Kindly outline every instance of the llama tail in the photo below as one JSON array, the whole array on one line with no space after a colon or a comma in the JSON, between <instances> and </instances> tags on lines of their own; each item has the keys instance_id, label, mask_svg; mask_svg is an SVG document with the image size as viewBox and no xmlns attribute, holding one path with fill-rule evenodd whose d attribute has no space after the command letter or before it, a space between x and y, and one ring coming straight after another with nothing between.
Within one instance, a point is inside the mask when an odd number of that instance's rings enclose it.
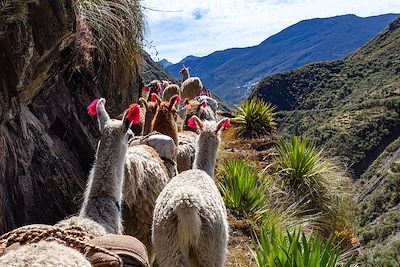
<instances>
[{"instance_id":1,"label":"llama tail","mask_svg":"<svg viewBox=\"0 0 400 267\"><path fill-rule=\"evenodd\" d=\"M177 234L179 246L181 251L184 256L189 256L189 250L191 246L196 246L200 238L201 232L201 226L202 224L198 208L188 203L188 200L182 202L178 207L176 207L175 211L178 217Z\"/></svg>"}]
</instances>

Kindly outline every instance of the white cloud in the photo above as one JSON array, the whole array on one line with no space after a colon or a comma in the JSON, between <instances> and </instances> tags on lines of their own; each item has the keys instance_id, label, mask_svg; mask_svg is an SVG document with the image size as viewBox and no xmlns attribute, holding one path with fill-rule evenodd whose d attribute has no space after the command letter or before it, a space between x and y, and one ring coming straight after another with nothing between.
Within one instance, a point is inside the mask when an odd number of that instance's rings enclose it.
<instances>
[{"instance_id":1,"label":"white cloud","mask_svg":"<svg viewBox=\"0 0 400 267\"><path fill-rule=\"evenodd\" d=\"M387 13L400 13L400 0L267 0L204 0L200 1L192 0L142 0L142 6L149 8L171 12L157 12L145 9L148 26L147 40L155 46L147 49L153 56L159 59L166 58L174 63L189 55L203 56L215 51L235 47L243 47L256 45L268 37L301 20L319 17L327 17L346 14L355 14L362 17ZM155 56L155 49L159 54Z\"/></svg>"}]
</instances>

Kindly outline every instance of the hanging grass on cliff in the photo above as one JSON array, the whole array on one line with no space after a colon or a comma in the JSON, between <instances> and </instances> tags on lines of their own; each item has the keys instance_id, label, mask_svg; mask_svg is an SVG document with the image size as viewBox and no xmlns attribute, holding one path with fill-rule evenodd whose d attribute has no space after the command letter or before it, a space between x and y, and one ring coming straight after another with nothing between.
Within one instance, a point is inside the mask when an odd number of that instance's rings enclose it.
<instances>
[{"instance_id":1,"label":"hanging grass on cliff","mask_svg":"<svg viewBox=\"0 0 400 267\"><path fill-rule=\"evenodd\" d=\"M92 44L99 56L101 62L110 68L109 72L115 74L116 71L123 71L127 69L133 71L137 70L134 66L138 64L138 60L141 56L143 35L144 35L144 21L140 0L78 0L78 6L81 17L80 21L82 29L89 25Z\"/></svg>"}]
</instances>

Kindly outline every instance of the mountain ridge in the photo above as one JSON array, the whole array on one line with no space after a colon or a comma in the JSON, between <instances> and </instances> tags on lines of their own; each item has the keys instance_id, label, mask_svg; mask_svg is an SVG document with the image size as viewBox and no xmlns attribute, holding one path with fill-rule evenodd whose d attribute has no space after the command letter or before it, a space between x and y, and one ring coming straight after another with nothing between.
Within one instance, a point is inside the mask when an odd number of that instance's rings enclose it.
<instances>
[{"instance_id":1,"label":"mountain ridge","mask_svg":"<svg viewBox=\"0 0 400 267\"><path fill-rule=\"evenodd\" d=\"M191 67L191 75L200 77L205 85L227 100L235 103L249 95L252 87L263 78L274 73L285 71L318 61L343 58L348 54L361 46L371 39L393 20L398 15L390 13L381 15L362 18L355 15L344 15L327 18L319 18L302 21L286 28L255 46L240 48L231 48L214 52L204 57L189 59L185 58L184 62L180 62L167 67L168 72L175 77L179 77L179 71L183 63Z\"/></svg>"}]
</instances>

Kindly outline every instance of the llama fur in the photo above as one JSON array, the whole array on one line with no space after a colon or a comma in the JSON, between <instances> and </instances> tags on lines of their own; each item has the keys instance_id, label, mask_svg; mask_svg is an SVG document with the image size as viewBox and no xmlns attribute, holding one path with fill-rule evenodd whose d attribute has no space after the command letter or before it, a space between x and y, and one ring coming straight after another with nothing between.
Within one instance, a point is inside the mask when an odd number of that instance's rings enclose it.
<instances>
[{"instance_id":1,"label":"llama fur","mask_svg":"<svg viewBox=\"0 0 400 267\"><path fill-rule=\"evenodd\" d=\"M214 171L219 140L218 133L225 120L218 122L203 122L196 117L197 123L201 129L196 149L196 156L193 170L184 171L173 178L162 191L157 199L153 219L153 228L152 239L155 252L156 250L155 260L159 267L180 266L224 266L226 258L228 235L228 228L226 208L214 180Z\"/></svg>"},{"instance_id":2,"label":"llama fur","mask_svg":"<svg viewBox=\"0 0 400 267\"><path fill-rule=\"evenodd\" d=\"M169 101L171 97L173 97L175 95L180 95L180 87L178 85L174 84L171 84L166 87L165 88L162 95L162 101Z\"/></svg>"},{"instance_id":3,"label":"llama fur","mask_svg":"<svg viewBox=\"0 0 400 267\"><path fill-rule=\"evenodd\" d=\"M55 241L50 242L46 241L41 241L37 243L27 244L8 252L4 255L0 257L0 266L24 267L28 266L59 267L92 267L91 263L79 251L61 244Z\"/></svg>"},{"instance_id":4,"label":"llama fur","mask_svg":"<svg viewBox=\"0 0 400 267\"><path fill-rule=\"evenodd\" d=\"M157 112L153 120L152 125L152 131L156 131L163 134L170 136L174 141L176 146L178 146L178 136L177 115L177 111L175 105L179 96L177 95L173 96L169 101L163 101L156 95L155 95L158 105Z\"/></svg>"},{"instance_id":5,"label":"llama fur","mask_svg":"<svg viewBox=\"0 0 400 267\"><path fill-rule=\"evenodd\" d=\"M184 65L180 72L182 76L181 92L180 96L181 95L183 99L187 99L186 98L190 100L198 96L203 89L203 85L199 77L190 77L189 69L186 67Z\"/></svg>"}]
</instances>

